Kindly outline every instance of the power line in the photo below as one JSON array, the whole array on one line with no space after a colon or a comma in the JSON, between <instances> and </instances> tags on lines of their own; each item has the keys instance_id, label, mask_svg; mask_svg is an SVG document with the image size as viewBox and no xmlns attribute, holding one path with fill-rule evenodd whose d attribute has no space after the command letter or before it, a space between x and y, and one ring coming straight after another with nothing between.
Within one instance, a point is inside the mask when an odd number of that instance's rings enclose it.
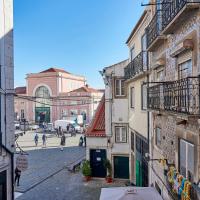
<instances>
[{"instance_id":1,"label":"power line","mask_svg":"<svg viewBox=\"0 0 200 200\"><path fill-rule=\"evenodd\" d=\"M42 102L32 99L28 98L24 96L16 96L15 94L16 98L23 99L37 103L44 105L51 106L61 107L68 106L77 106L86 105L94 103L98 103L101 101L96 101L83 103L73 104L66 104L62 105L58 104L51 104Z\"/></svg>"}]
</instances>

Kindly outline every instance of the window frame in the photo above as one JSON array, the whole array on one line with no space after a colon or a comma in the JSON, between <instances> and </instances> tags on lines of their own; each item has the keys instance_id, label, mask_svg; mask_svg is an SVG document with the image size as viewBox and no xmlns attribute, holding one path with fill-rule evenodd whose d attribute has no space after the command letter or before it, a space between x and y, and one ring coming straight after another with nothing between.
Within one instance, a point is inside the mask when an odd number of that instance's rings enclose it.
<instances>
[{"instance_id":1,"label":"window frame","mask_svg":"<svg viewBox=\"0 0 200 200\"><path fill-rule=\"evenodd\" d=\"M25 110L23 109L21 109L20 114L20 118L23 119L25 118Z\"/></svg>"},{"instance_id":2,"label":"window frame","mask_svg":"<svg viewBox=\"0 0 200 200\"><path fill-rule=\"evenodd\" d=\"M135 136L134 132L131 131L131 149L134 153L135 152L135 148L134 150L135 146Z\"/></svg>"},{"instance_id":3,"label":"window frame","mask_svg":"<svg viewBox=\"0 0 200 200\"><path fill-rule=\"evenodd\" d=\"M185 171L186 169L186 174L185 179L186 177L189 181L193 182L194 180L193 181L195 174L195 144L193 144L193 143L186 140L182 138L179 138L178 149L178 163L179 167L178 167L181 174L181 164L180 155L180 151L181 141L185 142L186 146L186 150L185 155L186 159L185 163L186 161ZM191 177L191 180L188 176L188 169L187 171L188 167L188 153L187 148L188 150L188 145L194 146L193 147L193 156L194 160L193 167L194 165L193 177Z\"/></svg>"},{"instance_id":4,"label":"window frame","mask_svg":"<svg viewBox=\"0 0 200 200\"><path fill-rule=\"evenodd\" d=\"M193 65L192 58L191 58L187 60L178 64L178 79L180 80L186 78L190 76L192 76L193 70ZM182 69L180 71L180 68L185 64L190 62L191 64L191 74L189 74L190 72L189 73L188 68ZM186 69L186 77L183 77L184 74L183 73Z\"/></svg>"},{"instance_id":5,"label":"window frame","mask_svg":"<svg viewBox=\"0 0 200 200\"><path fill-rule=\"evenodd\" d=\"M116 125L114 131L115 129L115 143L127 143L127 126L126 125L122 126L124 125ZM116 129L119 128L120 128L120 132L121 140L119 141L117 141L116 133ZM126 136L126 141L122 141L122 128L125 128L126 133L125 138Z\"/></svg>"},{"instance_id":6,"label":"window frame","mask_svg":"<svg viewBox=\"0 0 200 200\"><path fill-rule=\"evenodd\" d=\"M114 83L115 87L114 88L116 98L117 97L125 97L126 96L125 89L125 79L123 78L116 78L115 81L115 85ZM117 94L117 81L119 81L119 94ZM122 90L122 80L124 83L124 88L123 86L124 90ZM122 94L122 91L124 92L124 94Z\"/></svg>"},{"instance_id":7,"label":"window frame","mask_svg":"<svg viewBox=\"0 0 200 200\"><path fill-rule=\"evenodd\" d=\"M155 144L159 149L161 147L162 139L162 128L158 126L156 126L155 131ZM158 144L158 140L157 133L158 133L157 130L160 129L160 141Z\"/></svg>"},{"instance_id":8,"label":"window frame","mask_svg":"<svg viewBox=\"0 0 200 200\"><path fill-rule=\"evenodd\" d=\"M133 110L135 107L135 87L134 86L130 88L130 106ZM133 92L132 93L132 91L133 91ZM133 95L132 96L132 94L133 94Z\"/></svg>"},{"instance_id":9,"label":"window frame","mask_svg":"<svg viewBox=\"0 0 200 200\"><path fill-rule=\"evenodd\" d=\"M143 111L147 110L147 84L142 83L141 86L141 110L145 110ZM146 86L146 109L144 106L144 100L143 102L144 98L143 90L144 91L143 87Z\"/></svg>"}]
</instances>

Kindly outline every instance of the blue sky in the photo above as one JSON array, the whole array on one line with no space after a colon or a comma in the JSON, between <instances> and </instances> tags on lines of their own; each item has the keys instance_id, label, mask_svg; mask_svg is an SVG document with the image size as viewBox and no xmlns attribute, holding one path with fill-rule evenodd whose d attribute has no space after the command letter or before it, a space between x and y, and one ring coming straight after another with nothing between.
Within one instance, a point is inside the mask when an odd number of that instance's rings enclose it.
<instances>
[{"instance_id":1,"label":"blue sky","mask_svg":"<svg viewBox=\"0 0 200 200\"><path fill-rule=\"evenodd\" d=\"M103 88L104 84L98 71L107 66L128 58L128 48L125 43L131 31L142 13L141 0L14 0L14 27L15 71L15 86L25 85L25 75L28 73L33 73L41 71L50 67L55 67L62 68L72 73L86 76L90 86L99 88Z\"/></svg>"}]
</instances>

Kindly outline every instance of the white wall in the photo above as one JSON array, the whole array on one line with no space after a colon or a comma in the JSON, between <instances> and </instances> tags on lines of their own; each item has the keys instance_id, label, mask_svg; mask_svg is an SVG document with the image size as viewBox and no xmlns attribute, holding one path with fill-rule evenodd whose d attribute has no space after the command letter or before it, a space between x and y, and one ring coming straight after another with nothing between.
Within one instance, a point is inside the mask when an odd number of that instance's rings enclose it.
<instances>
[{"instance_id":1,"label":"white wall","mask_svg":"<svg viewBox=\"0 0 200 200\"><path fill-rule=\"evenodd\" d=\"M87 137L87 141L86 154L86 159L89 160L90 156L90 149L106 149L107 145L107 138L105 137Z\"/></svg>"}]
</instances>

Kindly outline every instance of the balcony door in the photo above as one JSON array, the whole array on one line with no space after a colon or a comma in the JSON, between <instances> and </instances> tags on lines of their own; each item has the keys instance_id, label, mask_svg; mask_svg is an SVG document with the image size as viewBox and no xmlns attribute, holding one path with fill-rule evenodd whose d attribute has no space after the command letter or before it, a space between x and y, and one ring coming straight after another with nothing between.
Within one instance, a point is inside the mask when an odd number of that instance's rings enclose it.
<instances>
[{"instance_id":1,"label":"balcony door","mask_svg":"<svg viewBox=\"0 0 200 200\"><path fill-rule=\"evenodd\" d=\"M143 70L147 70L148 63L148 59L147 46L147 34L146 33L142 36L141 41L141 46L142 50L143 54L142 52L143 60Z\"/></svg>"},{"instance_id":2,"label":"balcony door","mask_svg":"<svg viewBox=\"0 0 200 200\"><path fill-rule=\"evenodd\" d=\"M157 25L158 30L156 30L160 33L162 29L162 1L164 0L156 0L156 7L157 19L157 23L158 27Z\"/></svg>"}]
</instances>

